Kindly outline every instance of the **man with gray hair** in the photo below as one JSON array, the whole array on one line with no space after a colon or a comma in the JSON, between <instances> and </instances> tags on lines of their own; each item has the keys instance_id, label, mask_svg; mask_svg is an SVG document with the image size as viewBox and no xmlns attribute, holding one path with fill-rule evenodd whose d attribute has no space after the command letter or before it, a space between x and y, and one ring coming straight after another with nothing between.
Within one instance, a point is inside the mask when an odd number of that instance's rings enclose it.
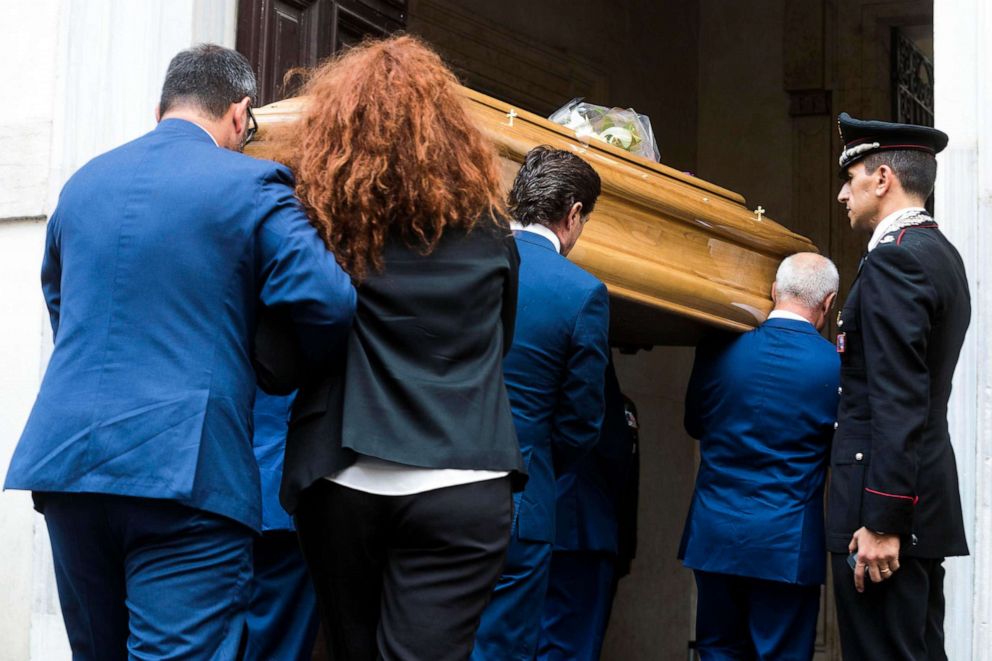
<instances>
[{"instance_id":1,"label":"man with gray hair","mask_svg":"<svg viewBox=\"0 0 992 661\"><path fill-rule=\"evenodd\" d=\"M48 226L41 274L55 345L38 397L11 461L5 488L32 490L49 532L63 617L75 661L129 659L233 659L236 655L248 597L252 540L261 523L259 472L252 449L252 405L256 387L250 350L260 307L276 308L292 321L308 365L325 366L349 328L355 305L355 289L308 222L293 194L293 177L286 167L237 153L252 136L250 104L255 94L255 79L247 59L232 50L204 44L178 54L168 68L154 131L90 161L67 181Z\"/></svg>"},{"instance_id":2,"label":"man with gray hair","mask_svg":"<svg viewBox=\"0 0 992 661\"><path fill-rule=\"evenodd\" d=\"M783 260L771 290L774 308L762 326L741 335L723 334L707 337L699 344L686 399L685 428L700 443L700 463L696 485L679 552L685 566L694 570L698 590L696 634L701 659L746 658L812 659L820 594L826 568L823 502L825 474L839 395L839 360L832 344L819 335L838 292L838 273L831 261L814 253L799 253Z\"/></svg>"}]
</instances>

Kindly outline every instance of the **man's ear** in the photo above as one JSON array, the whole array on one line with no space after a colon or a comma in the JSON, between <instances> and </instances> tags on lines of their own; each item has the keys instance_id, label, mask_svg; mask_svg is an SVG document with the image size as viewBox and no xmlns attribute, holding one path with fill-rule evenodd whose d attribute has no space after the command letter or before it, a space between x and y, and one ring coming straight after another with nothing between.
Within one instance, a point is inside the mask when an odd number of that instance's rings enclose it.
<instances>
[{"instance_id":1,"label":"man's ear","mask_svg":"<svg viewBox=\"0 0 992 661\"><path fill-rule=\"evenodd\" d=\"M159 123L161 120L161 113L160 104L156 104L154 112L155 118L156 123Z\"/></svg>"},{"instance_id":2,"label":"man's ear","mask_svg":"<svg viewBox=\"0 0 992 661\"><path fill-rule=\"evenodd\" d=\"M772 283L771 290L771 298L774 305L777 305L777 281Z\"/></svg>"},{"instance_id":3,"label":"man's ear","mask_svg":"<svg viewBox=\"0 0 992 661\"><path fill-rule=\"evenodd\" d=\"M580 202L575 202L568 211L567 224L569 229L573 227L575 223L581 223L582 219L583 204Z\"/></svg>"},{"instance_id":4,"label":"man's ear","mask_svg":"<svg viewBox=\"0 0 992 661\"><path fill-rule=\"evenodd\" d=\"M892 187L894 178L894 173L889 166L882 164L876 171L874 175L876 179L876 195L880 196L884 194Z\"/></svg>"},{"instance_id":5,"label":"man's ear","mask_svg":"<svg viewBox=\"0 0 992 661\"><path fill-rule=\"evenodd\" d=\"M827 317L830 311L833 307L837 297L837 292L833 292L824 299L822 306L822 310L825 317Z\"/></svg>"},{"instance_id":6,"label":"man's ear","mask_svg":"<svg viewBox=\"0 0 992 661\"><path fill-rule=\"evenodd\" d=\"M236 133L241 136L246 129L248 121L247 108L250 102L250 97L245 96L242 100L232 105L233 115L232 119Z\"/></svg>"}]
</instances>

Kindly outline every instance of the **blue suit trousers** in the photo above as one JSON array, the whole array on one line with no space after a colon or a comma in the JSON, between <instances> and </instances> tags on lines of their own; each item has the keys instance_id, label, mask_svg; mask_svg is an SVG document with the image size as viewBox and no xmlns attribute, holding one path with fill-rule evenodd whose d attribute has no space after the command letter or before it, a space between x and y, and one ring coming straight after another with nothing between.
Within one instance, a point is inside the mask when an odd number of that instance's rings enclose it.
<instances>
[{"instance_id":1,"label":"blue suit trousers","mask_svg":"<svg viewBox=\"0 0 992 661\"><path fill-rule=\"evenodd\" d=\"M810 661L813 656L821 591L819 585L801 585L742 576L713 573L696 570L697 602L696 639L701 661Z\"/></svg>"},{"instance_id":2,"label":"blue suit trousers","mask_svg":"<svg viewBox=\"0 0 992 661\"><path fill-rule=\"evenodd\" d=\"M521 540L516 536L511 539L502 573L498 581L489 604L483 613L470 661L529 661L535 657L541 629L542 610L548 586L552 553L552 543Z\"/></svg>"},{"instance_id":3,"label":"blue suit trousers","mask_svg":"<svg viewBox=\"0 0 992 661\"><path fill-rule=\"evenodd\" d=\"M542 618L542 631L537 658L543 661L598 661L615 593L616 555L608 552L584 551L555 551L552 558L550 580Z\"/></svg>"},{"instance_id":4,"label":"blue suit trousers","mask_svg":"<svg viewBox=\"0 0 992 661\"><path fill-rule=\"evenodd\" d=\"M251 583L251 598L246 620L243 661L309 661L312 656L319 623L316 607L316 596L295 531L268 531L254 541L254 573Z\"/></svg>"},{"instance_id":5,"label":"blue suit trousers","mask_svg":"<svg viewBox=\"0 0 992 661\"><path fill-rule=\"evenodd\" d=\"M110 661L132 659L233 660L236 656L247 604L251 565L252 530L230 519L170 501L100 494L72 493L36 494L45 516L52 547L59 596L74 661Z\"/></svg>"}]
</instances>

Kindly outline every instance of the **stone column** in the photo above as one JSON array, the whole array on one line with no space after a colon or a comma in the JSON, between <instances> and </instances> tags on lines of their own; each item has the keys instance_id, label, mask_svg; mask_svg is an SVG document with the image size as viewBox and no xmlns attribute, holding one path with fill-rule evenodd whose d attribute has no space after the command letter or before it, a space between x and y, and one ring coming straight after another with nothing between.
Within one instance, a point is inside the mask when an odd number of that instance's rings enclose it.
<instances>
[{"instance_id":1,"label":"stone column","mask_svg":"<svg viewBox=\"0 0 992 661\"><path fill-rule=\"evenodd\" d=\"M985 0L942 0L934 3L935 101L935 125L950 134L949 146L939 158L935 214L944 231L961 252L968 272L972 304L971 326L957 368L949 410L950 433L957 457L966 529L972 556L948 560L945 593L948 602L945 623L947 653L952 661L985 658L992 649L992 511L992 338L989 331L992 320L992 252L992 123L992 87L988 78L992 65L992 9Z\"/></svg>"}]
</instances>

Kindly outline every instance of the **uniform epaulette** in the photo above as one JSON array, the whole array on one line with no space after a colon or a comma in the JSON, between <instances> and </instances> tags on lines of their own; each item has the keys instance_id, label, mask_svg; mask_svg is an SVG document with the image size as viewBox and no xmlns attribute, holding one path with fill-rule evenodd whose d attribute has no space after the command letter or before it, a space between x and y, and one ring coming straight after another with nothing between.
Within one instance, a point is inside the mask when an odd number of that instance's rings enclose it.
<instances>
[{"instance_id":1,"label":"uniform epaulette","mask_svg":"<svg viewBox=\"0 0 992 661\"><path fill-rule=\"evenodd\" d=\"M904 231L906 229L900 229L898 230L894 230L887 233L880 238L878 244L879 247L889 244L894 243L899 246L899 239Z\"/></svg>"},{"instance_id":2,"label":"uniform epaulette","mask_svg":"<svg viewBox=\"0 0 992 661\"><path fill-rule=\"evenodd\" d=\"M930 220L929 222L915 223L911 224L899 225L893 227L878 240L878 247L885 245L894 244L900 246L908 230L919 228L926 229L938 228L937 222Z\"/></svg>"}]
</instances>

